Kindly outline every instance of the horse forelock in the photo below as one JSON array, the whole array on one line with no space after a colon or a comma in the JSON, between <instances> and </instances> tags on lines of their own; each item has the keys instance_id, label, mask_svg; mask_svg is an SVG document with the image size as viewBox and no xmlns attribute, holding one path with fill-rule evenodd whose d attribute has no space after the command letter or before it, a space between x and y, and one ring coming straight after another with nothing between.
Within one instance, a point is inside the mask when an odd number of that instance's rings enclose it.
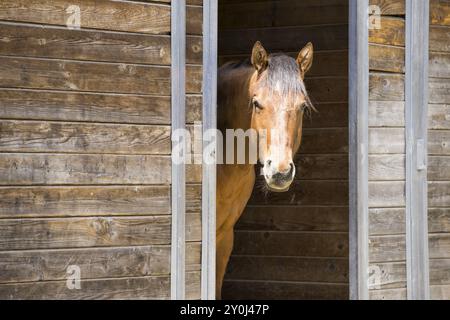
<instances>
[{"instance_id":1,"label":"horse forelock","mask_svg":"<svg viewBox=\"0 0 450 320\"><path fill-rule=\"evenodd\" d=\"M284 54L273 54L269 56L268 66L264 76L261 77L259 85L265 87L271 93L275 92L283 96L293 96L304 95L307 112L316 111L310 99L304 83L300 76L300 70L297 61L293 58Z\"/></svg>"}]
</instances>

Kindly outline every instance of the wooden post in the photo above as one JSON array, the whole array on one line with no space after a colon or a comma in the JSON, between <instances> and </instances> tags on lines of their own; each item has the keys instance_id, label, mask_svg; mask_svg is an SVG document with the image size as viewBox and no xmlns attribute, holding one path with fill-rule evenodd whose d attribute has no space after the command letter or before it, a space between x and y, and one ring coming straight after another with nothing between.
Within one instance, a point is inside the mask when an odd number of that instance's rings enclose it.
<instances>
[{"instance_id":1,"label":"wooden post","mask_svg":"<svg viewBox=\"0 0 450 320\"><path fill-rule=\"evenodd\" d=\"M185 0L172 1L171 8L171 50L172 54L171 77L171 103L172 101L171 113L172 133L178 129L185 129L186 116L185 115L185 93L186 55L185 51L186 45L186 9ZM185 299L185 193L186 189L185 180L185 164L177 164L172 161L172 177L171 181L172 185L171 191L172 197L172 236L171 259L171 298L178 300ZM172 157L174 151L172 148Z\"/></svg>"},{"instance_id":2,"label":"wooden post","mask_svg":"<svg viewBox=\"0 0 450 320\"><path fill-rule=\"evenodd\" d=\"M428 106L428 66L429 46L428 42L429 34L429 0L406 0L406 47L405 52L406 58L405 96L406 102L405 114L406 122L406 240L407 262L407 293L408 299L429 299L429 267L428 244L427 167L427 136Z\"/></svg>"},{"instance_id":3,"label":"wooden post","mask_svg":"<svg viewBox=\"0 0 450 320\"><path fill-rule=\"evenodd\" d=\"M350 299L368 299L368 178L368 134L369 70L368 35L368 0L349 0L349 131L349 207L350 211L349 224L349 249Z\"/></svg>"},{"instance_id":4,"label":"wooden post","mask_svg":"<svg viewBox=\"0 0 450 320\"><path fill-rule=\"evenodd\" d=\"M216 272L215 268L216 250L216 167L215 163L211 164L203 163L202 190L202 241L201 284L201 298L204 300L215 300L215 276ZM217 45L218 35L218 4L217 0L209 0L203 2L203 113L202 111L203 133L208 130L217 128L217 64L218 50ZM215 150L210 154L214 156Z\"/></svg>"}]
</instances>

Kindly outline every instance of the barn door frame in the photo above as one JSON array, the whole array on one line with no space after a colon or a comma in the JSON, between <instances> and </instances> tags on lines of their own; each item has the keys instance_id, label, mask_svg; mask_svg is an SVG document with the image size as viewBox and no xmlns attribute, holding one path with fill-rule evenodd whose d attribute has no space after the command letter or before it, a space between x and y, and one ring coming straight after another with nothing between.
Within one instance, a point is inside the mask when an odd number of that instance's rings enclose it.
<instances>
[{"instance_id":1,"label":"barn door frame","mask_svg":"<svg viewBox=\"0 0 450 320\"><path fill-rule=\"evenodd\" d=\"M171 166L171 206L172 222L171 237L171 299L176 300L185 300L185 294L186 270L185 263L186 239L185 230L186 226L185 222L186 208L185 202L186 198L186 168L185 164L172 161ZM172 138L177 130L182 130L186 128L186 88L185 90L186 71L186 0L179 0L172 2L171 9L171 124ZM176 151L174 142L172 145L172 156Z\"/></svg>"},{"instance_id":2,"label":"barn door frame","mask_svg":"<svg viewBox=\"0 0 450 320\"><path fill-rule=\"evenodd\" d=\"M202 250L201 273L201 300L215 300L216 281L215 277L216 271L216 164L203 162L202 171ZM203 1L203 105L202 110L203 136L209 130L217 130L217 78L218 56L218 0ZM204 138L204 150L203 155L210 158L215 158L215 147L208 150L209 155L205 155L205 151L206 144ZM209 148L212 142L208 142Z\"/></svg>"},{"instance_id":3,"label":"barn door frame","mask_svg":"<svg viewBox=\"0 0 450 320\"><path fill-rule=\"evenodd\" d=\"M405 124L406 146L406 249L407 271L407 298L415 300L429 299L429 275L428 230L427 162L428 127L428 75L429 53L429 0L406 0L405 63L406 68L405 81Z\"/></svg>"},{"instance_id":4,"label":"barn door frame","mask_svg":"<svg viewBox=\"0 0 450 320\"><path fill-rule=\"evenodd\" d=\"M369 142L368 133L369 79L369 61L368 18L369 0L349 0L349 280L350 300L365 300L369 299L368 290L368 253L369 249L368 242L368 146Z\"/></svg>"}]
</instances>

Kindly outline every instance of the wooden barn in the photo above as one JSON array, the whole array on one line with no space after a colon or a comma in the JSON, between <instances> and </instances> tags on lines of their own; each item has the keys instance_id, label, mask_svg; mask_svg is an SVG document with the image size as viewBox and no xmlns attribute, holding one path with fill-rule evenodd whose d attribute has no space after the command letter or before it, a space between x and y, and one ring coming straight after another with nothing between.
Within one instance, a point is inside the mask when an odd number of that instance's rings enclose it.
<instances>
[{"instance_id":1,"label":"wooden barn","mask_svg":"<svg viewBox=\"0 0 450 320\"><path fill-rule=\"evenodd\" d=\"M269 52L284 52L295 56L309 40L315 47L314 65L306 78L306 86L318 112L304 122L303 144L295 160L298 174L289 193L264 195L256 189L235 230L235 246L224 282L223 299L450 299L450 1L444 0L79 0L0 0L0 299L215 299L215 230L216 165L177 164L171 161L172 147L171 133L178 129L216 129L217 67L228 61L249 57L254 42L260 40Z\"/></svg>"}]
</instances>

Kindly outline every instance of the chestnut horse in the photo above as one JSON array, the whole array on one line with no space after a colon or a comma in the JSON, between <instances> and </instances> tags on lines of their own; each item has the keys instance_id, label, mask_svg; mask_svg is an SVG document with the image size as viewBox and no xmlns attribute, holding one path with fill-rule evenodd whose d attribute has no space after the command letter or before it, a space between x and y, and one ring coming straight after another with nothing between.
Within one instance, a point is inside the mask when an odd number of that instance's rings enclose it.
<instances>
[{"instance_id":1,"label":"chestnut horse","mask_svg":"<svg viewBox=\"0 0 450 320\"><path fill-rule=\"evenodd\" d=\"M302 121L304 113L314 109L307 94L303 79L313 62L313 47L310 42L302 49L296 59L283 54L268 55L259 41L253 47L251 60L237 63L228 63L219 69L218 90L218 128L225 137L226 129L253 129L257 132L265 131L265 146L259 150L259 161L263 166L262 173L265 179L267 190L275 192L283 192L288 190L295 176L295 169L293 158L300 146L302 137ZM217 193L216 197L217 211L216 248L216 297L220 299L224 275L233 247L233 230L251 195L255 182L254 164L247 162L243 164L217 164ZM270 134L275 128L280 134ZM262 135L258 135L259 141Z\"/></svg>"}]
</instances>

